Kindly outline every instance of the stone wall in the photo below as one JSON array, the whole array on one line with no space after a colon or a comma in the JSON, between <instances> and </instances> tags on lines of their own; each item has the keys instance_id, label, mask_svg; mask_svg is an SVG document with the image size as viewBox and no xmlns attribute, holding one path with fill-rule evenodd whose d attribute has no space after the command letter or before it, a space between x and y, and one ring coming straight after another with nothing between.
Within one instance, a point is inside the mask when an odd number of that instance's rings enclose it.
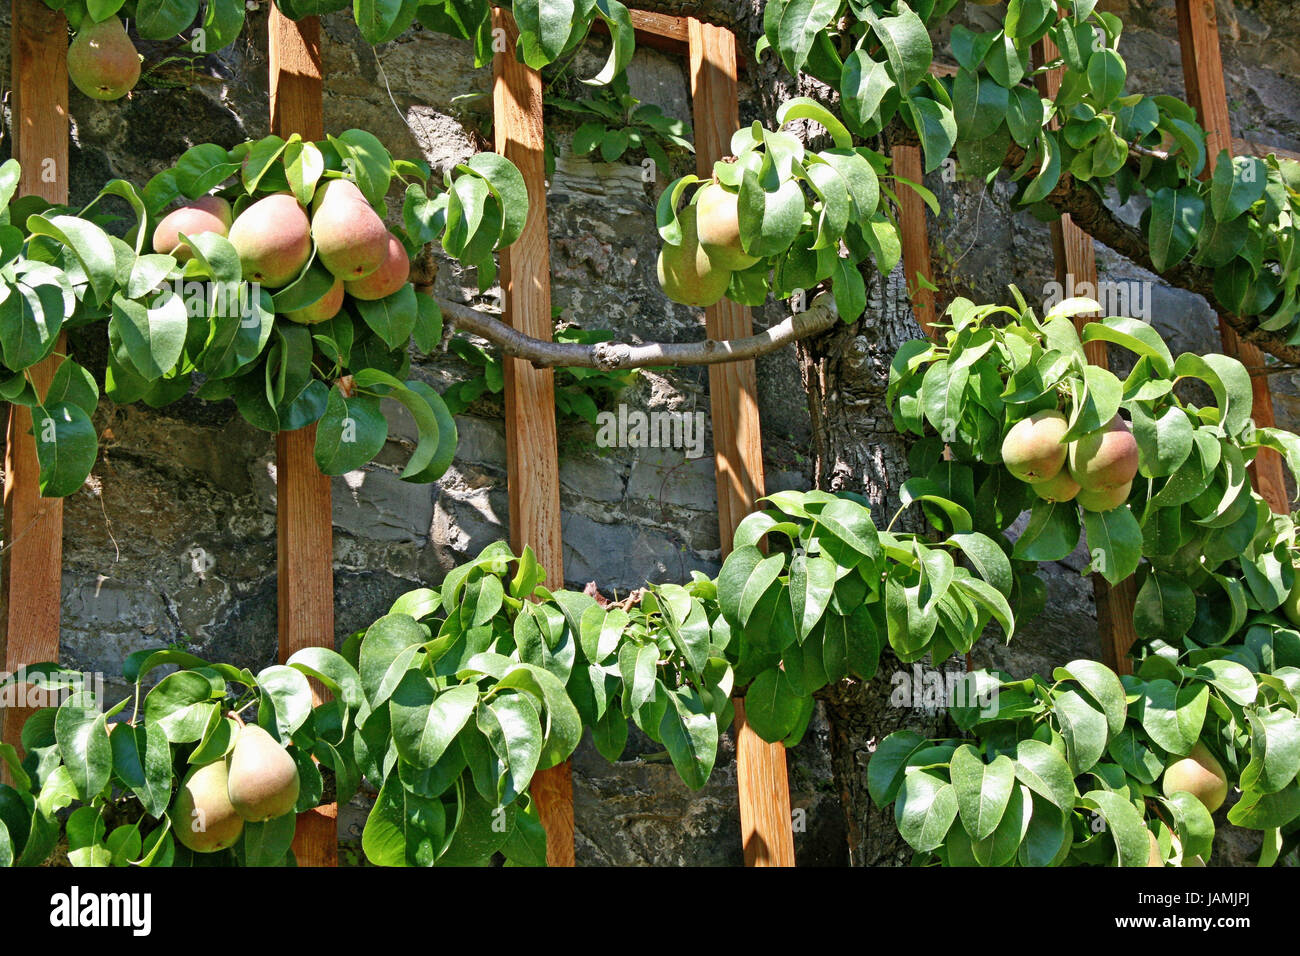
<instances>
[{"instance_id":1,"label":"stone wall","mask_svg":"<svg viewBox=\"0 0 1300 956\"><path fill-rule=\"evenodd\" d=\"M102 403L96 418L104 449L90 485L66 501L62 659L76 667L118 674L124 656L141 647L175 643L201 655L255 667L274 661L276 644L275 465L273 438L245 424L230 405L185 401L161 411ZM415 436L405 413L394 413L389 445L375 463L334 483L337 638L364 627L406 589L438 583L447 569L507 533L507 505L502 408L488 398L459 417L460 442L452 469L436 486L407 485L396 478ZM566 420L560 440L565 577L572 587L596 580L606 593L717 570L720 557L710 435L699 459L671 449L599 449L587 424ZM143 183L196 142L230 144L267 133L265 4L233 47L195 62L195 70L154 69L176 46L142 43L147 78L128 100L104 105L73 93L72 202L85 202L111 177ZM655 284L654 189L635 164L595 164L569 155L560 125L561 155L549 190L553 297L568 322L634 339L685 340L703 332L699 313L667 303ZM398 156L426 159L439 171L484 147L484 103L452 98L489 91L490 71L474 69L466 45L418 28L374 51L361 41L349 14L324 18L325 128L369 128ZM579 863L738 864L741 859L732 744L725 740L712 781L700 793L689 792L654 746L635 732L623 759L613 767L585 744L574 759ZM1053 275L1046 227L1023 216L1008 217L1006 183L984 191L932 177L945 207L931 234L943 293L1004 300L1008 276L1035 295ZM1296 15L1286 2L1225 4L1225 53L1239 134L1298 148ZM1077 557L1051 570L1049 610L1008 648L981 645L979 659L1022 674L1098 650L1091 594ZM808 420L793 354L788 351L759 362L760 401L769 488L809 487ZM831 778L825 720L819 714L790 763L800 863L844 863L844 820ZM1169 3L1109 3L1130 22L1124 41L1134 88L1181 92ZM644 410L708 410L707 379L701 370L643 373L620 400ZM688 83L681 60L643 48L629 75L635 94L689 120ZM1181 349L1210 350L1216 342L1205 303L1156 282L1155 323ZM477 296L473 278L443 260L437 282L438 295L492 309L497 298ZM413 372L440 389L473 373L454 356L418 357ZM1294 428L1300 418L1297 383L1279 378L1278 420ZM81 333L70 344L79 361L102 369L103 339ZM365 814L361 798L343 814L343 841L355 846ZM1099 249L1105 277L1150 277ZM8 8L0 10L0 59L8 56ZM760 325L780 316L771 307L756 311Z\"/></svg>"}]
</instances>

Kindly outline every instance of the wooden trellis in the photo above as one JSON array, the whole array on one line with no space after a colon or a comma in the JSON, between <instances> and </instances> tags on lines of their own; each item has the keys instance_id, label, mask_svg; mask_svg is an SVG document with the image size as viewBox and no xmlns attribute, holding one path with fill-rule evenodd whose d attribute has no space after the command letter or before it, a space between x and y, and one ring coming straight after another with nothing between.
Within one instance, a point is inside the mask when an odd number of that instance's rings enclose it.
<instances>
[{"instance_id":1,"label":"wooden trellis","mask_svg":"<svg viewBox=\"0 0 1300 956\"><path fill-rule=\"evenodd\" d=\"M29 409L14 404L8 415L4 489L5 549L0 590L0 659L8 672L28 663L58 659L62 562L62 501L39 497L39 471ZM277 436L277 526L280 659L306 646L334 646L331 486L313 461L315 426ZM525 232L501 257L505 316L514 327L537 338L551 337L549 244L544 177L541 77L513 57L516 28L509 13L496 8L493 25L507 32L506 52L495 57L494 107L497 149L521 170L529 191L531 212ZM20 192L64 204L68 199L67 21L39 0L13 0L12 46L14 154L22 165ZM557 585L563 582L558 464L552 371L506 358L505 382L511 541L516 549L530 545ZM735 35L697 20L637 12L632 18L643 43L689 56L699 173L707 178L715 161L728 153L731 134L738 124ZM754 362L709 366L720 532L725 554L735 529L765 491ZM745 721L743 700L736 700L738 786L745 860L748 865L794 865L784 747L763 742ZM319 22L314 16L295 22L271 8L269 27L271 126L276 133L320 140L324 135ZM1231 138L1213 0L1176 0L1187 94L1208 134L1209 172L1221 148L1253 153L1252 145ZM936 316L924 206L914 191L899 190L905 271L918 321L930 333ZM548 863L569 866L575 861L572 786L568 764L537 774L532 789L549 837ZM1133 579L1113 588L1095 577L1105 662L1122 672L1132 639ZM328 866L337 863L336 806L301 814L293 848L301 865ZM1065 217L1052 228L1058 275L1096 284L1092 239ZM1262 354L1220 322L1224 348L1254 371L1255 421L1273 425L1272 403ZM726 300L705 312L708 335L716 339L747 337L753 329L749 310ZM1252 468L1253 483L1275 511L1287 510L1281 458L1265 449ZM922 177L919 150L902 146L893 151L895 173L918 183ZM16 745L26 712L10 707L0 712L3 740ZM34 386L43 394L65 348L61 339L55 355L30 370ZM1104 342L1088 346L1089 361L1106 364ZM1054 94L1060 76L1043 76L1047 95Z\"/></svg>"},{"instance_id":2,"label":"wooden trellis","mask_svg":"<svg viewBox=\"0 0 1300 956\"><path fill-rule=\"evenodd\" d=\"M58 659L62 555L62 499L41 498L32 416L28 408L14 404L9 409L5 459L3 577L0 582L0 659L9 673L24 665ZM66 203L68 196L69 123L68 119L67 30L64 14L51 11L41 0L14 0L11 37L14 155L22 165L19 193L40 196L53 203ZM65 338L61 335L54 355L30 369L33 387L43 396L65 349ZM19 748L21 728L30 710L0 707L3 740Z\"/></svg>"}]
</instances>

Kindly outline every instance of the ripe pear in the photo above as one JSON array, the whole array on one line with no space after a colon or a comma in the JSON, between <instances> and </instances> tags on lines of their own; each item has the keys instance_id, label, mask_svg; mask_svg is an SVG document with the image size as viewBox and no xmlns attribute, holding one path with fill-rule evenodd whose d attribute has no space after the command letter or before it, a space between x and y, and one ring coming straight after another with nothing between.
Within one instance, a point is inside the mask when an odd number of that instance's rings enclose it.
<instances>
[{"instance_id":1,"label":"ripe pear","mask_svg":"<svg viewBox=\"0 0 1300 956\"><path fill-rule=\"evenodd\" d=\"M1102 513L1111 511L1123 505L1128 499L1132 482L1113 488L1094 489L1081 488L1075 498L1078 504L1087 511Z\"/></svg>"},{"instance_id":2,"label":"ripe pear","mask_svg":"<svg viewBox=\"0 0 1300 956\"><path fill-rule=\"evenodd\" d=\"M178 238L181 233L192 238L202 233L215 233L222 236L228 235L231 224L231 208L228 201L218 196L206 195L170 211L158 224L153 234L152 245L155 253L170 254L183 263L192 257L192 250Z\"/></svg>"},{"instance_id":3,"label":"ripe pear","mask_svg":"<svg viewBox=\"0 0 1300 956\"><path fill-rule=\"evenodd\" d=\"M1001 447L1004 466L1014 476L1030 483L1045 481L1055 477L1061 470L1066 460L1068 448L1061 440L1068 430L1067 418L1060 412L1055 410L1041 410L1017 422L1008 430Z\"/></svg>"},{"instance_id":4,"label":"ripe pear","mask_svg":"<svg viewBox=\"0 0 1300 956\"><path fill-rule=\"evenodd\" d=\"M387 233L387 247L385 257L381 265L373 272L363 278L343 281L347 293L358 299L370 301L384 298L398 291L409 280L410 262L405 249L399 239L391 233Z\"/></svg>"},{"instance_id":5,"label":"ripe pear","mask_svg":"<svg viewBox=\"0 0 1300 956\"><path fill-rule=\"evenodd\" d=\"M663 245L657 263L658 281L668 298L681 304L699 307L708 307L718 302L724 296L730 282L732 271L714 262L700 244L696 226L697 215L695 206L687 206L679 216L683 237L679 246Z\"/></svg>"},{"instance_id":6,"label":"ripe pear","mask_svg":"<svg viewBox=\"0 0 1300 956\"><path fill-rule=\"evenodd\" d=\"M1138 447L1127 422L1116 414L1106 426L1071 443L1069 450L1069 467L1072 477L1083 489L1099 490L1113 488L1130 483L1137 474L1139 459Z\"/></svg>"},{"instance_id":7,"label":"ripe pear","mask_svg":"<svg viewBox=\"0 0 1300 956\"><path fill-rule=\"evenodd\" d=\"M290 193L276 193L259 200L248 207L236 218L229 231L229 239L239 256L245 279L272 288L285 285L298 275L311 256L310 224L304 210Z\"/></svg>"},{"instance_id":8,"label":"ripe pear","mask_svg":"<svg viewBox=\"0 0 1300 956\"><path fill-rule=\"evenodd\" d=\"M1031 487L1040 499L1051 502L1067 502L1075 499L1081 490L1079 485L1070 476L1067 469L1062 468L1051 478L1032 483Z\"/></svg>"},{"instance_id":9,"label":"ripe pear","mask_svg":"<svg viewBox=\"0 0 1300 956\"><path fill-rule=\"evenodd\" d=\"M334 318L341 309L344 298L344 283L341 278L335 277L333 284L328 292L316 302L301 309L289 311L284 314L287 319L298 324L311 325Z\"/></svg>"},{"instance_id":10,"label":"ripe pear","mask_svg":"<svg viewBox=\"0 0 1300 956\"><path fill-rule=\"evenodd\" d=\"M190 769L183 779L171 810L172 827L177 838L184 846L197 853L212 853L228 848L237 842L243 831L244 820L234 809L227 793L227 768L224 759Z\"/></svg>"},{"instance_id":11,"label":"ripe pear","mask_svg":"<svg viewBox=\"0 0 1300 956\"><path fill-rule=\"evenodd\" d=\"M317 257L321 264L333 274L345 280L361 279L376 271L387 257L389 232L382 221L353 181L344 179L333 179L326 182L317 192L313 201L311 235L316 244Z\"/></svg>"},{"instance_id":12,"label":"ripe pear","mask_svg":"<svg viewBox=\"0 0 1300 956\"><path fill-rule=\"evenodd\" d=\"M97 23L87 16L66 53L69 77L77 88L88 97L105 101L119 99L134 87L140 76L140 58L127 34L122 21L115 15Z\"/></svg>"},{"instance_id":13,"label":"ripe pear","mask_svg":"<svg viewBox=\"0 0 1300 956\"><path fill-rule=\"evenodd\" d=\"M1222 805L1228 793L1228 781L1221 764L1204 744L1198 741L1189 755L1173 762L1165 770L1163 781L1163 791L1166 797L1180 791L1190 792L1212 813Z\"/></svg>"},{"instance_id":14,"label":"ripe pear","mask_svg":"<svg viewBox=\"0 0 1300 956\"><path fill-rule=\"evenodd\" d=\"M715 265L734 271L747 269L759 259L745 252L741 242L738 218L738 195L714 181L704 186L695 197L697 230L700 245Z\"/></svg>"},{"instance_id":15,"label":"ripe pear","mask_svg":"<svg viewBox=\"0 0 1300 956\"><path fill-rule=\"evenodd\" d=\"M292 811L298 801L300 782L296 763L281 744L260 726L249 724L242 728L227 762L229 801L239 815L248 822L261 822L281 816Z\"/></svg>"}]
</instances>

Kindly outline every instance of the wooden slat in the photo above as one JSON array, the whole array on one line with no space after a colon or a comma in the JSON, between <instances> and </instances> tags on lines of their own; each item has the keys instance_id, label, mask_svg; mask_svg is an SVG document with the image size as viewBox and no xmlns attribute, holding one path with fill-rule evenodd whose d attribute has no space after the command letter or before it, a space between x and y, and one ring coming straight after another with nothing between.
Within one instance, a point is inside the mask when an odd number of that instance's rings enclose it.
<instances>
[{"instance_id":1,"label":"wooden slat","mask_svg":"<svg viewBox=\"0 0 1300 956\"><path fill-rule=\"evenodd\" d=\"M494 122L497 151L513 162L523 175L529 194L529 216L521 238L501 253L501 279L504 292L504 319L527 335L547 340L551 339L549 232L546 199L541 75L518 61L514 55L517 27L510 13L494 7L494 28L505 30L507 51L494 57ZM510 534L516 552L529 545L546 571L548 586L561 587L564 583L553 369L536 369L525 361L506 357L504 370ZM575 854L571 767L567 763L535 774L530 788L547 834L547 861L550 866L574 866Z\"/></svg>"},{"instance_id":2,"label":"wooden slat","mask_svg":"<svg viewBox=\"0 0 1300 956\"><path fill-rule=\"evenodd\" d=\"M29 408L11 406L7 424L4 489L4 534L3 577L0 581L0 660L10 673L23 665L59 659L63 509L61 499L40 498L38 488L39 469ZM54 203L67 203L69 141L66 22L63 14L50 11L41 0L13 0L11 52L15 154L22 167L18 195L39 195ZM55 354L28 371L38 395L44 395L65 348L65 337L60 335ZM19 708L0 708L3 740L19 747L21 728L31 711Z\"/></svg>"},{"instance_id":3,"label":"wooden slat","mask_svg":"<svg viewBox=\"0 0 1300 956\"><path fill-rule=\"evenodd\" d=\"M900 227L906 283L913 310L918 323L927 336L933 336L936 317L936 306L933 289L933 269L929 244L925 204L920 195L905 184L898 184L896 190L899 200ZM917 146L899 146L892 149L893 169L896 176L920 184L924 177L921 152Z\"/></svg>"},{"instance_id":4,"label":"wooden slat","mask_svg":"<svg viewBox=\"0 0 1300 956\"><path fill-rule=\"evenodd\" d=\"M331 484L314 463L316 426L277 434L277 513L279 654L281 662L302 648L316 646L334 648ZM273 6L268 17L271 129L281 137L296 132L310 141L324 137L319 20L311 16L295 23ZM292 848L300 866L337 866L337 806L331 804L300 814ZM313 694L318 703L325 692L319 685L313 683Z\"/></svg>"},{"instance_id":5,"label":"wooden slat","mask_svg":"<svg viewBox=\"0 0 1300 956\"><path fill-rule=\"evenodd\" d=\"M1206 130L1208 160L1203 176L1209 176L1221 150L1228 149L1231 155L1233 144L1214 0L1177 0L1177 13L1183 70L1188 102L1196 108L1201 125ZM1271 428L1275 423L1274 409L1267 376L1264 372L1266 359L1262 351L1251 343L1243 342L1220 316L1219 325L1224 351L1252 370L1253 418L1257 425ZM1276 513L1289 512L1283 465L1280 455L1269 449L1261 449L1250 469L1254 487Z\"/></svg>"},{"instance_id":6,"label":"wooden slat","mask_svg":"<svg viewBox=\"0 0 1300 956\"><path fill-rule=\"evenodd\" d=\"M1099 573L1092 576L1102 661L1119 674L1132 673L1132 661L1128 653L1138 637L1133 622L1136 581L1131 577L1112 587ZM1065 288L1087 284L1096 293L1098 278L1093 239L1073 222L1069 215L1062 215L1051 227L1057 281ZM1041 94L1054 99L1061 81L1060 69L1040 75L1037 80ZM1098 341L1084 345L1089 363L1105 368L1109 365L1106 343ZM1056 59L1058 52L1051 40L1045 39L1035 48L1036 62L1041 64ZM1076 316L1074 325L1081 331L1093 316Z\"/></svg>"},{"instance_id":7,"label":"wooden slat","mask_svg":"<svg viewBox=\"0 0 1300 956\"><path fill-rule=\"evenodd\" d=\"M632 10L630 13L633 26L638 32L651 36L657 36L681 45L684 50L689 44L689 26L686 18L642 11Z\"/></svg>"},{"instance_id":8,"label":"wooden slat","mask_svg":"<svg viewBox=\"0 0 1300 956\"><path fill-rule=\"evenodd\" d=\"M765 492L755 364L749 361L714 365L708 369L713 428L720 534L724 555L730 552L735 529ZM791 866L795 864L785 746L764 742L746 721L743 701L736 700L737 770L743 849L747 866ZM732 32L691 19L689 23L690 62L698 172L703 177L711 177L713 164L730 153L730 138L739 124L735 38ZM753 332L749 310L726 299L706 311L706 331L712 339L738 339Z\"/></svg>"}]
</instances>

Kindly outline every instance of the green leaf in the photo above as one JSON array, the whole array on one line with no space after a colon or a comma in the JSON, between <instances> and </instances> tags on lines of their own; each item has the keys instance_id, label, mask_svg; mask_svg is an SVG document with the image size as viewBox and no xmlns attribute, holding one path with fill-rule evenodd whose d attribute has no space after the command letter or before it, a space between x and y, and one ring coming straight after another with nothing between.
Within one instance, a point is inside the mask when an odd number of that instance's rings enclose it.
<instances>
[{"instance_id":1,"label":"green leaf","mask_svg":"<svg viewBox=\"0 0 1300 956\"><path fill-rule=\"evenodd\" d=\"M264 822L245 824L239 852L244 866L253 867L284 866L285 858L291 847L296 830L296 815L292 812Z\"/></svg>"},{"instance_id":2,"label":"green leaf","mask_svg":"<svg viewBox=\"0 0 1300 956\"><path fill-rule=\"evenodd\" d=\"M136 28L142 38L153 40L164 40L175 36L192 25L197 16L199 7L198 0L138 0L135 6Z\"/></svg>"},{"instance_id":3,"label":"green leaf","mask_svg":"<svg viewBox=\"0 0 1300 956\"><path fill-rule=\"evenodd\" d=\"M931 773L923 771L914 771L907 774L901 791L895 805L895 819L900 835L918 852L932 851L940 846L959 812L959 801L954 786Z\"/></svg>"},{"instance_id":4,"label":"green leaf","mask_svg":"<svg viewBox=\"0 0 1300 956\"><path fill-rule=\"evenodd\" d=\"M504 694L477 709L477 726L489 742L497 758L497 786L493 795L502 805L511 803L527 790L541 755L543 732L537 709L525 694Z\"/></svg>"},{"instance_id":5,"label":"green leaf","mask_svg":"<svg viewBox=\"0 0 1300 956\"><path fill-rule=\"evenodd\" d=\"M34 438L39 466L39 487L41 496L49 498L64 497L72 494L83 485L95 463L97 456L97 434L89 416L81 406L67 402L62 402L48 407L36 406L32 409Z\"/></svg>"},{"instance_id":6,"label":"green leaf","mask_svg":"<svg viewBox=\"0 0 1300 956\"><path fill-rule=\"evenodd\" d=\"M1091 568L1102 575L1112 585L1117 584L1132 575L1141 561L1143 540L1142 530L1130 507L1122 506L1107 512L1083 511L1087 540L1087 548L1091 557Z\"/></svg>"},{"instance_id":7,"label":"green leaf","mask_svg":"<svg viewBox=\"0 0 1300 956\"><path fill-rule=\"evenodd\" d=\"M1133 434L1140 450L1139 471L1145 478L1165 477L1174 473L1192 453L1194 426L1186 411L1177 406L1170 406L1163 411L1158 418L1153 418L1142 404L1135 403L1131 408Z\"/></svg>"},{"instance_id":8,"label":"green leaf","mask_svg":"<svg viewBox=\"0 0 1300 956\"><path fill-rule=\"evenodd\" d=\"M418 650L428 639L428 630L404 613L393 613L376 620L366 632L360 646L358 671L362 686L371 706L377 708L389 698L407 671L419 663L416 659Z\"/></svg>"},{"instance_id":9,"label":"green leaf","mask_svg":"<svg viewBox=\"0 0 1300 956\"><path fill-rule=\"evenodd\" d=\"M901 91L908 91L925 77L933 57L933 48L924 23L911 8L900 3L898 16L879 18L865 6L861 13L879 39L886 53L891 70Z\"/></svg>"},{"instance_id":10,"label":"green leaf","mask_svg":"<svg viewBox=\"0 0 1300 956\"><path fill-rule=\"evenodd\" d=\"M760 737L769 742L780 742L793 730L800 713L800 698L792 686L785 672L778 668L770 668L760 673L748 687L745 697L745 719Z\"/></svg>"},{"instance_id":11,"label":"green leaf","mask_svg":"<svg viewBox=\"0 0 1300 956\"><path fill-rule=\"evenodd\" d=\"M1015 756L1015 772L1018 780L1065 812L1073 812L1076 793L1071 769L1059 752L1048 744L1031 737L1017 741Z\"/></svg>"},{"instance_id":12,"label":"green leaf","mask_svg":"<svg viewBox=\"0 0 1300 956\"><path fill-rule=\"evenodd\" d=\"M135 794L148 814L156 818L162 818L170 800L173 776L170 743L155 723L146 722L136 727L123 723L114 725L110 737L113 774Z\"/></svg>"},{"instance_id":13,"label":"green leaf","mask_svg":"<svg viewBox=\"0 0 1300 956\"><path fill-rule=\"evenodd\" d=\"M1152 198L1148 231L1149 252L1154 270L1161 274L1182 260L1194 244L1204 216L1204 202L1192 190L1176 190L1170 187L1161 187Z\"/></svg>"},{"instance_id":14,"label":"green leaf","mask_svg":"<svg viewBox=\"0 0 1300 956\"><path fill-rule=\"evenodd\" d=\"M458 685L439 692L435 682L419 671L408 671L394 690L390 703L393 737L401 758L419 767L432 767L447 749L472 715L478 702L478 689L472 684Z\"/></svg>"},{"instance_id":15,"label":"green leaf","mask_svg":"<svg viewBox=\"0 0 1300 956\"><path fill-rule=\"evenodd\" d=\"M1088 59L1087 72L1088 81L1095 103L1100 107L1106 107L1122 93L1127 76L1125 61L1116 51L1110 49L1096 50Z\"/></svg>"},{"instance_id":16,"label":"green leaf","mask_svg":"<svg viewBox=\"0 0 1300 956\"><path fill-rule=\"evenodd\" d=\"M95 300L100 303L107 301L117 279L117 260L113 245L106 233L93 223L69 215L55 215L47 218L41 215L28 216L27 230L34 235L48 236L67 246L73 253L85 272L95 296Z\"/></svg>"},{"instance_id":17,"label":"green leaf","mask_svg":"<svg viewBox=\"0 0 1300 956\"><path fill-rule=\"evenodd\" d=\"M113 756L104 713L90 706L79 706L80 697L75 697L58 708L54 727L59 753L81 800L87 803L106 786L112 770Z\"/></svg>"},{"instance_id":18,"label":"green leaf","mask_svg":"<svg viewBox=\"0 0 1300 956\"><path fill-rule=\"evenodd\" d=\"M893 803L903 782L904 774L912 755L929 743L919 734L909 729L892 733L882 741L871 755L867 764L867 776L869 795L879 809Z\"/></svg>"},{"instance_id":19,"label":"green leaf","mask_svg":"<svg viewBox=\"0 0 1300 956\"><path fill-rule=\"evenodd\" d=\"M1053 680L1072 680L1081 685L1101 708L1106 717L1110 735L1116 735L1124 728L1127 710L1125 691L1117 675L1101 663L1085 659L1078 659L1053 671Z\"/></svg>"},{"instance_id":20,"label":"green leaf","mask_svg":"<svg viewBox=\"0 0 1300 956\"><path fill-rule=\"evenodd\" d=\"M1105 750L1108 733L1107 717L1089 701L1072 689L1054 693L1054 711L1060 726L1060 731L1065 741L1068 761L1075 774L1081 774L1092 768Z\"/></svg>"},{"instance_id":21,"label":"green leaf","mask_svg":"<svg viewBox=\"0 0 1300 956\"><path fill-rule=\"evenodd\" d=\"M325 412L319 422L315 447L315 460L322 473L329 475L340 475L360 468L374 458L383 447L388 435L388 426L375 397L361 394L345 397L337 382L330 390Z\"/></svg>"},{"instance_id":22,"label":"green leaf","mask_svg":"<svg viewBox=\"0 0 1300 956\"><path fill-rule=\"evenodd\" d=\"M1221 151L1212 176L1210 195L1211 210L1217 222L1227 222L1235 219L1250 208L1254 203L1263 197L1268 183L1268 166L1262 158L1250 156L1229 157L1227 151Z\"/></svg>"},{"instance_id":23,"label":"green leaf","mask_svg":"<svg viewBox=\"0 0 1300 956\"><path fill-rule=\"evenodd\" d=\"M1204 722L1209 697L1207 685L1198 682L1179 688L1169 681L1162 678L1145 683L1141 688L1142 694L1140 720L1142 727L1156 744L1171 754L1182 756L1188 754L1198 741Z\"/></svg>"},{"instance_id":24,"label":"green leaf","mask_svg":"<svg viewBox=\"0 0 1300 956\"><path fill-rule=\"evenodd\" d=\"M973 746L965 744L957 748L951 759L949 770L952 784L956 792L962 824L973 841L982 840L992 835L1001 821L1015 785L1015 771L1013 762L1007 755L999 754L987 765Z\"/></svg>"},{"instance_id":25,"label":"green leaf","mask_svg":"<svg viewBox=\"0 0 1300 956\"><path fill-rule=\"evenodd\" d=\"M151 307L118 294L113 295L109 334L110 342L118 352L118 361L128 363L147 381L155 381L174 369L184 349L189 325L189 316L184 300L175 294L166 293Z\"/></svg>"},{"instance_id":26,"label":"green leaf","mask_svg":"<svg viewBox=\"0 0 1300 956\"><path fill-rule=\"evenodd\" d=\"M272 665L259 672L256 679L261 693L258 722L282 741L287 741L306 721L311 714L313 702L312 693L308 680L301 671L284 665Z\"/></svg>"},{"instance_id":27,"label":"green leaf","mask_svg":"<svg viewBox=\"0 0 1300 956\"><path fill-rule=\"evenodd\" d=\"M828 26L840 8L840 0L791 0L782 6L774 45L790 73L797 75L804 67L812 50L818 34Z\"/></svg>"},{"instance_id":28,"label":"green leaf","mask_svg":"<svg viewBox=\"0 0 1300 956\"><path fill-rule=\"evenodd\" d=\"M1133 617L1134 626L1139 636L1171 642L1175 642L1187 632L1195 619L1196 597L1185 581L1166 572L1152 571L1140 589L1135 602Z\"/></svg>"},{"instance_id":29,"label":"green leaf","mask_svg":"<svg viewBox=\"0 0 1300 956\"><path fill-rule=\"evenodd\" d=\"M718 717L705 706L698 692L693 688L684 688L670 693L670 705L665 711L659 727L659 734L677 772L688 786L697 790L703 787L707 782L715 763L718 745Z\"/></svg>"},{"instance_id":30,"label":"green leaf","mask_svg":"<svg viewBox=\"0 0 1300 956\"><path fill-rule=\"evenodd\" d=\"M1051 502L1036 500L1033 505L1028 524L1017 540L1011 556L1016 559L1042 562L1059 560L1072 553L1078 543L1080 530L1078 511L1074 502Z\"/></svg>"},{"instance_id":31,"label":"green leaf","mask_svg":"<svg viewBox=\"0 0 1300 956\"><path fill-rule=\"evenodd\" d=\"M1145 866L1148 859L1150 848L1149 836L1141 814L1129 800L1117 793L1104 790L1093 790L1083 795L1079 801L1082 806L1096 810L1105 822L1107 832L1115 843L1120 866Z\"/></svg>"}]
</instances>

